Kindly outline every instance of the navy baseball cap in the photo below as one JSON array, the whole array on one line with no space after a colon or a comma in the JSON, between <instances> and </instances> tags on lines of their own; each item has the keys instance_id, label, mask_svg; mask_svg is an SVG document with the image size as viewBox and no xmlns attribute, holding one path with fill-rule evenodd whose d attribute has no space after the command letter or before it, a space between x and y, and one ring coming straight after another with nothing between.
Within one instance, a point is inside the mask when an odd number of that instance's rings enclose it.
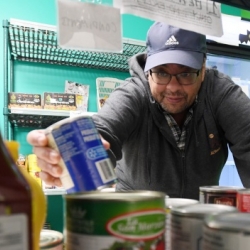
<instances>
[{"instance_id":1,"label":"navy baseball cap","mask_svg":"<svg viewBox=\"0 0 250 250\"><path fill-rule=\"evenodd\" d=\"M145 68L144 70L145 72L159 65L168 64L179 64L184 65L191 68L198 69L202 67L204 56L207 50L206 43L206 36L198 33L182 29L160 22L155 22L150 28L147 34L147 39L146 43L147 47L147 58Z\"/></svg>"}]
</instances>

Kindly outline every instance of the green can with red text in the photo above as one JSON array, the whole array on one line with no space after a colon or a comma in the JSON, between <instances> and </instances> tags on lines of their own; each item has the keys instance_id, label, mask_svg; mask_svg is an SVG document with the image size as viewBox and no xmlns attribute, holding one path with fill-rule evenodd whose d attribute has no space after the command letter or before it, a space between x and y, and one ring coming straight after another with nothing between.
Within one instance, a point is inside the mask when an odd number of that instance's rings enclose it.
<instances>
[{"instance_id":1,"label":"green can with red text","mask_svg":"<svg viewBox=\"0 0 250 250\"><path fill-rule=\"evenodd\" d=\"M154 191L136 191L104 192L94 191L85 193L69 194L64 196L65 219L64 223L65 227L65 232L66 250L115 250L119 249L128 250L134 249L153 250L165 250L165 244L164 234L165 230L165 198L166 194Z\"/></svg>"}]
</instances>

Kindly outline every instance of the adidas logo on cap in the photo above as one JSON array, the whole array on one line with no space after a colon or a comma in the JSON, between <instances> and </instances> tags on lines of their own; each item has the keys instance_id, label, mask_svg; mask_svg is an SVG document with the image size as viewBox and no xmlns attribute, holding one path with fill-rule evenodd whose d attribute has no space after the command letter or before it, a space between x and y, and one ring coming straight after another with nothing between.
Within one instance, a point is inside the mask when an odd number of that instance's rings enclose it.
<instances>
[{"instance_id":1,"label":"adidas logo on cap","mask_svg":"<svg viewBox=\"0 0 250 250\"><path fill-rule=\"evenodd\" d=\"M176 39L174 35L173 35L166 41L165 45L178 45L179 43Z\"/></svg>"}]
</instances>

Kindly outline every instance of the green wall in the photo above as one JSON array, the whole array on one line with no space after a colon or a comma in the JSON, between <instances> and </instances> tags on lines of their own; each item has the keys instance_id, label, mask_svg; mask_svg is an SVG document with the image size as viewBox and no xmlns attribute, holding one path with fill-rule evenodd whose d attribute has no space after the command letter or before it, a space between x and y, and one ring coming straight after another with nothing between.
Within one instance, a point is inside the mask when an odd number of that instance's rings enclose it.
<instances>
[{"instance_id":1,"label":"green wall","mask_svg":"<svg viewBox=\"0 0 250 250\"><path fill-rule=\"evenodd\" d=\"M125 79L128 75L128 73L123 73L79 68L39 64L35 64L19 62L14 62L14 73L15 77L14 81L15 85L15 91L34 93L42 93L45 91L64 91L64 81L67 79L77 81L81 83L90 84L90 95L89 111L96 111L95 92L95 81L96 77L103 77L107 76ZM9 0L7 1L0 1L0 20L8 19L12 18L52 25L56 25L56 0ZM145 40L147 30L152 23L152 21L137 17L128 15L122 15L123 37L141 40ZM0 53L0 89L3 89L3 53ZM0 99L2 100L0 103L1 114L0 125L0 130L3 131L3 118L2 114L3 106L3 91L0 91ZM1 27L0 32L0 44L1 52L3 52L3 30ZM28 153L22 144L21 145L21 149L22 153ZM110 0L106 0L105 4L111 4ZM14 139L20 139L19 137Z\"/></svg>"}]
</instances>

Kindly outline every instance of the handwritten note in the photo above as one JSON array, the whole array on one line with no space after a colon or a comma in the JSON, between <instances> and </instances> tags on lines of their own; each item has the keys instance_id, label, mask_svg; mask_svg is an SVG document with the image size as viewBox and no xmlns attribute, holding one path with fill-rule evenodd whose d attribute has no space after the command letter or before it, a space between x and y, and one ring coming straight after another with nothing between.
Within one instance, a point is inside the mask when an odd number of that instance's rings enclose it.
<instances>
[{"instance_id":1,"label":"handwritten note","mask_svg":"<svg viewBox=\"0 0 250 250\"><path fill-rule=\"evenodd\" d=\"M116 8L108 6L67 0L58 0L57 2L58 12L57 10L58 23L57 27L58 31L58 42L60 47L81 50L92 50L112 52L122 52L122 43L121 20L120 10Z\"/></svg>"},{"instance_id":2,"label":"handwritten note","mask_svg":"<svg viewBox=\"0 0 250 250\"><path fill-rule=\"evenodd\" d=\"M207 35L217 36L219 37L223 35L221 16L220 4L209 0L136 0L114 0L114 6L120 8L122 13L131 14L157 21L162 21L174 26L193 31Z\"/></svg>"}]
</instances>

